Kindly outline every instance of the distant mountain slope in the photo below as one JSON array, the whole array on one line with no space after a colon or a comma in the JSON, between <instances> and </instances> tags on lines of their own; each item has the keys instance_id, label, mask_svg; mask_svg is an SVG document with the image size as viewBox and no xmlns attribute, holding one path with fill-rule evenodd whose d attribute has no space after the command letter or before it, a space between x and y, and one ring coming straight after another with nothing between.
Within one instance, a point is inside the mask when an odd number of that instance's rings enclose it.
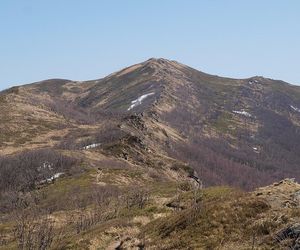
<instances>
[{"instance_id":1,"label":"distant mountain slope","mask_svg":"<svg viewBox=\"0 0 300 250\"><path fill-rule=\"evenodd\" d=\"M50 146L71 148L67 141L75 148L81 147L85 142L100 143L102 148L109 154L116 155L140 164L141 158L149 160L162 155L184 163L194 169L205 185L214 185L227 184L247 189L268 184L285 177L293 177L300 181L300 88L280 81L257 77L246 79L231 79L206 74L174 61L163 59L148 59L150 60L129 67L98 80L83 82L55 79L13 88L0 93L0 106L1 131L0 146L1 154L8 154L28 148L36 148Z\"/></svg>"},{"instance_id":2,"label":"distant mountain slope","mask_svg":"<svg viewBox=\"0 0 300 250\"><path fill-rule=\"evenodd\" d=\"M231 79L206 74L174 61L153 58L129 67L101 79L83 82L60 79L52 79L9 89L0 93L0 249L119 249L276 249L297 248L299 240L299 184L292 179L280 180L286 177L300 179L300 88L283 82L259 77L244 79ZM245 193L242 189L254 191ZM260 186L268 187L255 189Z\"/></svg>"}]
</instances>

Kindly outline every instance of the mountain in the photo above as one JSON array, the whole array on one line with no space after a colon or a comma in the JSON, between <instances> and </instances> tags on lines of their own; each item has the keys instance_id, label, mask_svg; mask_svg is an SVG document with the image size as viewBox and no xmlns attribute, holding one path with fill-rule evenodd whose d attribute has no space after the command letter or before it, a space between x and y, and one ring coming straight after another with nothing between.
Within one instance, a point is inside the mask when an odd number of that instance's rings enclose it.
<instances>
[{"instance_id":1,"label":"mountain","mask_svg":"<svg viewBox=\"0 0 300 250\"><path fill-rule=\"evenodd\" d=\"M207 74L174 61L152 58L146 61L129 67L101 79L82 82L63 79L52 79L13 88L0 92L0 183L1 217L0 236L3 235L3 246L14 248L17 243L22 250L31 245L34 250L46 237L50 238L44 244L55 249L114 248L159 248L157 244L165 245L161 249L187 249L189 233L196 236L191 238L194 248L213 249L219 247L227 232L230 236L224 245L225 249L237 249L235 233L242 233L246 248L252 246L255 236L260 240L254 243L263 249L277 244L270 239L275 232L289 223L295 223L296 211L299 201L295 198L290 202L294 204L275 213L277 217L288 213L286 220L271 224L270 219L276 208L267 196L255 193L257 188L288 178L300 179L300 87L280 81L257 76L245 79L232 79ZM297 196L298 183L286 180L284 186L294 185L290 195ZM242 218L250 216L249 227L244 228L241 220L235 220L235 215ZM236 227L236 232L226 230L220 233L222 226ZM212 235L206 239L199 236L201 229ZM277 191L276 186L270 186L274 192L285 193L286 187ZM200 223L209 223L195 231L191 229ZM55 234L63 227L67 228L60 238ZM229 215L222 221L222 208ZM39 231L34 238L25 237ZM12 222L16 222L13 229L17 234L12 234ZM41 223L48 225L42 231ZM30 221L36 221L32 229ZM182 240L172 242L173 237ZM206 215L211 221L203 220ZM101 236L94 236L98 230ZM283 199L278 193L279 202ZM232 210L233 205L239 212Z\"/></svg>"},{"instance_id":2,"label":"mountain","mask_svg":"<svg viewBox=\"0 0 300 250\"><path fill-rule=\"evenodd\" d=\"M0 144L4 152L18 150L14 145L22 145L22 149L28 147L52 146L62 141L65 142L65 137L73 137L71 132L80 129L93 134L93 128L113 122L114 132L135 136L154 152L159 148L163 154L185 162L195 170L206 185L231 185L249 189L276 181L287 177L300 178L299 162L300 138L299 126L300 122L300 88L280 81L256 77L240 80L219 77L206 74L179 63L163 59L150 59L145 62L131 66L102 79L85 82L76 82L68 80L55 79L13 88L1 93L1 121L2 134Z\"/></svg>"}]
</instances>

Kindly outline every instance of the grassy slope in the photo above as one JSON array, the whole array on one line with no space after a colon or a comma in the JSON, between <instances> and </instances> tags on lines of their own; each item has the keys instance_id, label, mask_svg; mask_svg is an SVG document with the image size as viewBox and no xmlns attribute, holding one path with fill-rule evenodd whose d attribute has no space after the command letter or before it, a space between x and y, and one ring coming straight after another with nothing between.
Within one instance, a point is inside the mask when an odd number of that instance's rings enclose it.
<instances>
[{"instance_id":1,"label":"grassy slope","mask_svg":"<svg viewBox=\"0 0 300 250\"><path fill-rule=\"evenodd\" d=\"M150 153L137 141L133 141L134 145L128 145L126 140L119 144L109 146L117 151L93 150L88 153L66 150L66 153L83 155L85 164L83 172L58 179L55 183L41 188L38 192L43 197L38 207L47 208L53 211L52 216L58 222L57 231L61 226L64 230L63 238L53 244L53 249L105 249L113 243L122 243L126 247L141 245L145 244L147 248L160 249L186 249L190 247L201 249L251 249L254 240L255 247L262 249L276 246L272 238L275 232L300 216L293 208L274 210L268 203L267 198L225 187L218 187L195 191L190 191L182 172L174 169L176 160L161 156L166 137L158 138L148 132L149 126L142 132L133 128L129 123L131 139L146 137L153 143ZM234 94L236 99L242 98L241 91L243 81L215 77L203 74L199 76L194 70L189 77L200 83L193 93L200 93L199 102L186 103L195 109L188 110L203 122L202 110L204 102L208 107L207 112L218 111L217 116L204 121L217 133L235 138L237 129L242 129L245 124L243 118L235 116L231 113L234 103L230 96ZM75 129L81 126L61 115L47 110L47 120L42 114L46 111L37 105L29 105L25 110L17 91L13 91L0 96L1 116L6 125L19 124L13 130L2 134L2 143L10 143L12 148L26 148L31 142L34 147L42 146L32 141L34 137L56 130L59 126L68 124ZM148 77L132 81L132 79L140 76L140 69L120 78L107 79L107 89L95 85L95 91L82 96L77 101L82 106L111 108L119 111L127 109L131 100L137 98L142 91L151 91L151 83L144 85L149 79L149 71L143 72ZM106 207L96 208L105 216L101 221L78 233L71 222L79 213L88 214L94 205L91 201L82 208L73 205L75 198L80 200L92 194L95 185L99 187L113 187L119 190L118 196L112 196ZM125 202L133 191L144 190L150 195L144 207L133 206L129 208ZM106 157L120 157L124 151L129 154L128 167L113 167L103 164L98 160ZM59 82L57 86L48 81L44 88L41 84L39 91L50 93L49 95L62 95L65 90ZM76 138L78 140L92 137L91 133L101 129L101 125L92 128L88 126L80 131ZM0 226L0 232L12 236L13 223L4 219L5 223ZM68 98L72 99L75 92L81 94L94 85L92 84L82 89L73 86ZM119 91L123 81L131 81L128 92ZM289 87L289 93L296 103L299 99L298 92ZM286 88L279 84L272 87L281 93L285 93ZM106 91L110 92L108 101L102 103L101 95L105 95ZM4 248L15 247L15 243L10 241ZM171 202L181 205L176 209L169 206ZM197 124L192 123L190 128L193 133ZM250 105L249 99L244 100L243 104ZM160 85L156 85L154 90L159 91ZM174 79L176 84L183 79ZM287 217L282 220L282 214ZM180 100L184 103L188 99ZM102 170L99 178L99 169ZM7 100L6 95L11 95Z\"/></svg>"},{"instance_id":2,"label":"grassy slope","mask_svg":"<svg viewBox=\"0 0 300 250\"><path fill-rule=\"evenodd\" d=\"M143 230L143 235L148 243L149 248L170 249L274 249L285 249L287 242L279 244L274 240L278 231L283 228L297 221L299 214L296 207L288 208L279 208L271 206L267 198L262 198L250 193L244 193L240 191L229 188L216 187L203 190L198 194L200 197L197 205L157 220L145 226ZM184 197L188 196L195 195L186 193Z\"/></svg>"}]
</instances>

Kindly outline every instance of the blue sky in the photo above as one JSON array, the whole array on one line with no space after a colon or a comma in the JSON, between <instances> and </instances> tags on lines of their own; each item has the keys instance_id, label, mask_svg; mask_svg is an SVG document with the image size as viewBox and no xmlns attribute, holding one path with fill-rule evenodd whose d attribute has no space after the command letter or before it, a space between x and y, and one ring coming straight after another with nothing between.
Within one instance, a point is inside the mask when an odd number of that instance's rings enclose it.
<instances>
[{"instance_id":1,"label":"blue sky","mask_svg":"<svg viewBox=\"0 0 300 250\"><path fill-rule=\"evenodd\" d=\"M0 0L0 89L50 78L65 78L75 80L84 80L100 78L122 68L152 57L160 57L176 60L200 70L208 73L237 78L244 78L257 75L283 80L295 84L300 84L300 1L295 0L174 0L44 0Z\"/></svg>"}]
</instances>

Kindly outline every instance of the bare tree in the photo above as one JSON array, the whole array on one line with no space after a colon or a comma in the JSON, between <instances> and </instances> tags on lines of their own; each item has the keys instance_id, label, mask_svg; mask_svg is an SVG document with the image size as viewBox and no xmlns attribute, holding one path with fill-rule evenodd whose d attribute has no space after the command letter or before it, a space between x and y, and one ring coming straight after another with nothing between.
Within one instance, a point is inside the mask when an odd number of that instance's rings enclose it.
<instances>
[{"instance_id":1,"label":"bare tree","mask_svg":"<svg viewBox=\"0 0 300 250\"><path fill-rule=\"evenodd\" d=\"M18 249L35 250L35 249L40 250L45 250L50 248L52 244L55 237L54 222L49 215L42 214L36 209L23 209L16 211L14 215L15 219L14 235L16 240L18 244Z\"/></svg>"}]
</instances>

